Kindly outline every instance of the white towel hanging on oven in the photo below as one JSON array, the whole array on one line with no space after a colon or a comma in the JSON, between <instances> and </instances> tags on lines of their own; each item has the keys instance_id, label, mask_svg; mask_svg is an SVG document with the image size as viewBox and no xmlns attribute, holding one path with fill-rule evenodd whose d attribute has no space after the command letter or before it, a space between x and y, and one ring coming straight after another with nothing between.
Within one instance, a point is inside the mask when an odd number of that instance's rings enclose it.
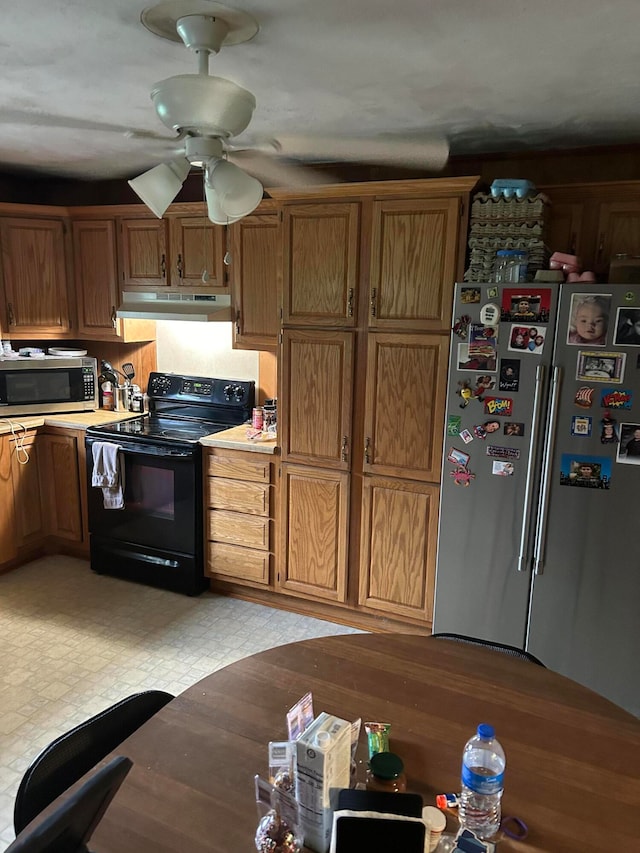
<instances>
[{"instance_id":1,"label":"white towel hanging on oven","mask_svg":"<svg viewBox=\"0 0 640 853\"><path fill-rule=\"evenodd\" d=\"M124 468L120 452L120 446L111 442L95 441L92 446L93 461L92 476L92 486L102 489L104 509L124 509Z\"/></svg>"}]
</instances>

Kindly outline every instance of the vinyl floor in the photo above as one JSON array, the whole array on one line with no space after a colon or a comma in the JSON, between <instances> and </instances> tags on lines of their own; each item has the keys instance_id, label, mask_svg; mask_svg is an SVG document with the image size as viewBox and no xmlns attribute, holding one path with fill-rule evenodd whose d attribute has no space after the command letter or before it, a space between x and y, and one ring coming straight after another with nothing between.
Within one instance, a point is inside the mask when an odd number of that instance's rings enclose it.
<instances>
[{"instance_id":1,"label":"vinyl floor","mask_svg":"<svg viewBox=\"0 0 640 853\"><path fill-rule=\"evenodd\" d=\"M327 635L360 633L355 629L209 593L193 598L92 573L86 560L51 555L0 576L0 850L13 841L13 808L15 793L29 762L58 735L129 694L143 689L162 689L178 694L206 675L241 658L284 643Z\"/></svg>"}]
</instances>

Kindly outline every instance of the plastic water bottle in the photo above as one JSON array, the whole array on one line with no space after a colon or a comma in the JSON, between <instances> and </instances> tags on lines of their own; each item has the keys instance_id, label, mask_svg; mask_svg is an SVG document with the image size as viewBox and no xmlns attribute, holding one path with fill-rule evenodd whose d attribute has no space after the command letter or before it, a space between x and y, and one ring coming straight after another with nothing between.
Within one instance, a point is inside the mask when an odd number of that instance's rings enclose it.
<instances>
[{"instance_id":1,"label":"plastic water bottle","mask_svg":"<svg viewBox=\"0 0 640 853\"><path fill-rule=\"evenodd\" d=\"M482 722L477 729L477 734L470 738L464 747L462 759L462 788L459 806L459 819L461 828L469 829L483 840L489 840L498 832L501 818L501 801L506 760L502 745L496 740L493 726Z\"/></svg>"}]
</instances>

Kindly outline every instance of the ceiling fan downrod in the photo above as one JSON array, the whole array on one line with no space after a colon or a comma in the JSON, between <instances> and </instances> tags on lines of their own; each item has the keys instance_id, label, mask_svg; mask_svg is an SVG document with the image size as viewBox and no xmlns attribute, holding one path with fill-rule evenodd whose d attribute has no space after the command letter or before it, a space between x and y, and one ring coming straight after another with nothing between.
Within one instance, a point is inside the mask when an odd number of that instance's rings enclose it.
<instances>
[{"instance_id":1,"label":"ceiling fan downrod","mask_svg":"<svg viewBox=\"0 0 640 853\"><path fill-rule=\"evenodd\" d=\"M209 75L209 57L211 53L218 53L230 29L229 24L220 17L193 14L180 17L176 23L176 28L179 35L186 47L195 52L198 62L198 74Z\"/></svg>"}]
</instances>

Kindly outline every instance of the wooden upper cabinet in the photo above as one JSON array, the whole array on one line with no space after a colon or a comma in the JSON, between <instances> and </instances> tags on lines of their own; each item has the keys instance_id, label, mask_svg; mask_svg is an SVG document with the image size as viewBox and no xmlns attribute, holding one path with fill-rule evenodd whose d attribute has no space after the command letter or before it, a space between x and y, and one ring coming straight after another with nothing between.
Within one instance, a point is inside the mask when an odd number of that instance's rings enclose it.
<instances>
[{"instance_id":1,"label":"wooden upper cabinet","mask_svg":"<svg viewBox=\"0 0 640 853\"><path fill-rule=\"evenodd\" d=\"M618 254L626 254L630 256L640 256L640 196L636 201L630 201L603 203L599 205L598 232L598 238L596 260L596 271L606 270L612 259Z\"/></svg>"},{"instance_id":2,"label":"wooden upper cabinet","mask_svg":"<svg viewBox=\"0 0 640 853\"><path fill-rule=\"evenodd\" d=\"M74 262L78 308L78 331L80 335L106 335L114 338L118 336L116 312L119 302L119 291L117 269L116 224L114 220L81 220L72 222Z\"/></svg>"},{"instance_id":3,"label":"wooden upper cabinet","mask_svg":"<svg viewBox=\"0 0 640 853\"><path fill-rule=\"evenodd\" d=\"M68 289L65 244L65 227L62 219L48 219L1 217L0 222L0 239L2 254L2 279L4 287L3 321L0 325L11 334L44 335L67 333L72 327Z\"/></svg>"},{"instance_id":4,"label":"wooden upper cabinet","mask_svg":"<svg viewBox=\"0 0 640 853\"><path fill-rule=\"evenodd\" d=\"M330 468L349 470L351 463L351 433L353 366L353 332L297 330L284 329L283 335L281 424L282 459Z\"/></svg>"},{"instance_id":5,"label":"wooden upper cabinet","mask_svg":"<svg viewBox=\"0 0 640 853\"><path fill-rule=\"evenodd\" d=\"M225 229L221 226L213 225L207 216L168 216L170 241L168 280L172 287L186 287L211 290L225 288L223 257L224 253L224 237ZM202 278L205 270L208 274L208 281L203 282Z\"/></svg>"},{"instance_id":6,"label":"wooden upper cabinet","mask_svg":"<svg viewBox=\"0 0 640 853\"><path fill-rule=\"evenodd\" d=\"M169 286L168 254L168 241L167 237L168 221L149 217L125 218L119 220L119 230L120 264L123 286Z\"/></svg>"},{"instance_id":7,"label":"wooden upper cabinet","mask_svg":"<svg viewBox=\"0 0 640 853\"><path fill-rule=\"evenodd\" d=\"M451 307L453 288L457 270L461 203L460 197L379 201L374 202L368 326L374 329L403 329L432 331L449 329L451 325Z\"/></svg>"},{"instance_id":8,"label":"wooden upper cabinet","mask_svg":"<svg viewBox=\"0 0 640 853\"><path fill-rule=\"evenodd\" d=\"M280 324L281 276L282 264L281 239L282 235L280 215L275 211L268 213L255 213L230 226L231 260L231 287L234 322L234 347L242 349L273 349L277 347Z\"/></svg>"},{"instance_id":9,"label":"wooden upper cabinet","mask_svg":"<svg viewBox=\"0 0 640 853\"><path fill-rule=\"evenodd\" d=\"M448 348L448 339L443 335L370 333L368 341L365 413L364 424L364 450L363 471L435 483L439 481L440 476Z\"/></svg>"},{"instance_id":10,"label":"wooden upper cabinet","mask_svg":"<svg viewBox=\"0 0 640 853\"><path fill-rule=\"evenodd\" d=\"M287 325L352 327L356 323L359 241L359 215L360 207L358 203L341 202L337 203L321 203L295 204L284 207L283 312L283 323Z\"/></svg>"},{"instance_id":11,"label":"wooden upper cabinet","mask_svg":"<svg viewBox=\"0 0 640 853\"><path fill-rule=\"evenodd\" d=\"M545 242L551 252L560 252L575 255L582 255L584 248L583 244L584 240L583 229L584 204L579 202L561 202L552 206L546 231Z\"/></svg>"},{"instance_id":12,"label":"wooden upper cabinet","mask_svg":"<svg viewBox=\"0 0 640 853\"><path fill-rule=\"evenodd\" d=\"M397 617L407 617L429 622L433 620L433 597L435 573L439 488L433 485L365 476L363 486L361 525L361 554L359 580L359 605Z\"/></svg>"}]
</instances>

